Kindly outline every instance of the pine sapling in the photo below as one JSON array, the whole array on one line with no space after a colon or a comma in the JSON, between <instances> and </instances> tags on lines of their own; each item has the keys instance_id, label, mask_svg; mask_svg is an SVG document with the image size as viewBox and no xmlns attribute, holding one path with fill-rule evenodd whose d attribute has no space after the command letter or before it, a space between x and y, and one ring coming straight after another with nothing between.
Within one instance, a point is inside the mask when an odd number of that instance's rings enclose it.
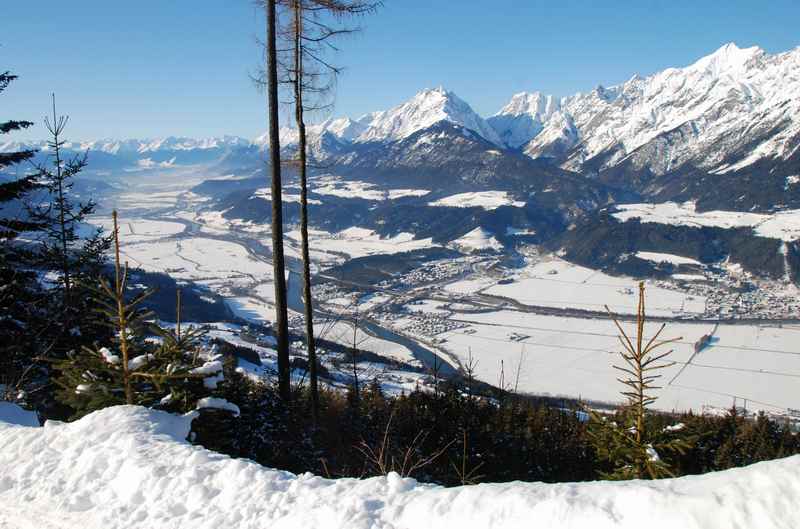
<instances>
[{"instance_id":1,"label":"pine sapling","mask_svg":"<svg viewBox=\"0 0 800 529\"><path fill-rule=\"evenodd\" d=\"M662 459L661 455L682 454L690 447L690 442L675 431L661 431L647 428L647 408L657 400L652 391L661 388L655 385L656 380L662 376L659 372L676 364L666 360L673 350L661 352L662 348L682 338L659 339L666 325L662 325L650 339L645 340L645 285L640 281L635 336L629 337L614 314L605 306L619 333L618 338L623 348L620 355L624 362L622 366L614 365L623 375L617 380L627 387L621 393L626 399L626 403L618 414L622 419L621 425L590 410L589 436L599 457L612 465L613 470L601 475L608 479L654 479L673 475L670 464Z\"/></svg>"}]
</instances>

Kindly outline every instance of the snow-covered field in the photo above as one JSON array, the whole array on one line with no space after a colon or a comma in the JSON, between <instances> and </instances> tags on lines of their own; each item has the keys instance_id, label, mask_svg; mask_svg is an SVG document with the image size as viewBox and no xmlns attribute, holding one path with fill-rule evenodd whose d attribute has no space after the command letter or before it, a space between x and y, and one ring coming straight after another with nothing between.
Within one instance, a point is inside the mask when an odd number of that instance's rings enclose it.
<instances>
[{"instance_id":1,"label":"snow-covered field","mask_svg":"<svg viewBox=\"0 0 800 529\"><path fill-rule=\"evenodd\" d=\"M637 217L643 222L690 226L702 226L726 228L752 228L756 234L763 237L779 239L787 242L800 239L800 210L789 210L766 214L743 212L721 211L696 212L694 202L677 203L669 202L655 204L646 203L636 204L622 204L615 206L620 210L612 215L623 222Z\"/></svg>"},{"instance_id":2,"label":"snow-covered field","mask_svg":"<svg viewBox=\"0 0 800 529\"><path fill-rule=\"evenodd\" d=\"M450 317L468 325L436 336L446 340L437 347L458 358L462 365L467 365L471 356L475 363L476 378L498 385L502 365L506 385L514 385L519 368L518 391L532 394L589 399L612 403L621 401L620 391L624 388L617 380L619 373L611 365L621 363L616 328L608 319L583 319L533 314L509 310L500 310L495 312L455 313ZM669 323L661 338L682 338L672 348L671 360L678 363L663 371L662 389L654 391L659 398L654 407L665 411L690 409L700 412L704 407L729 408L735 399L740 407L746 399L749 411L762 409L770 413L786 413L788 408L800 409L800 397L797 389L800 382L800 354L791 347L800 332L800 327L752 325L719 325L710 344L692 358L695 342L714 328L710 323ZM661 324L649 323L645 334L650 337ZM622 323L627 332L634 334L633 323ZM395 322L398 328L410 321L402 318ZM435 301L426 305L435 308Z\"/></svg>"},{"instance_id":3,"label":"snow-covered field","mask_svg":"<svg viewBox=\"0 0 800 529\"><path fill-rule=\"evenodd\" d=\"M478 192L468 192L451 195L429 203L428 206L443 207L458 207L462 208L471 207L480 207L486 210L493 210L503 206L525 207L525 202L515 201L506 191L480 191Z\"/></svg>"},{"instance_id":4,"label":"snow-covered field","mask_svg":"<svg viewBox=\"0 0 800 529\"><path fill-rule=\"evenodd\" d=\"M702 263L696 260L689 258L672 254L653 252L638 251L634 255L641 259L659 263L666 262L675 265L689 265L702 266Z\"/></svg>"},{"instance_id":5,"label":"snow-covered field","mask_svg":"<svg viewBox=\"0 0 800 529\"><path fill-rule=\"evenodd\" d=\"M380 254L392 254L427 248L435 246L430 238L422 239L415 239L411 233L401 233L391 238L381 238L375 231L356 227L352 227L336 233L331 233L321 230L309 230L310 246L320 252L329 252L333 254L345 254L351 258ZM300 240L299 230L288 231L287 235L293 239Z\"/></svg>"},{"instance_id":6,"label":"snow-covered field","mask_svg":"<svg viewBox=\"0 0 800 529\"><path fill-rule=\"evenodd\" d=\"M197 281L220 280L244 285L272 279L272 267L270 263L255 258L249 254L245 248L237 243L200 237L182 239L151 242L140 244L123 244L121 253L134 264L147 270L164 271L177 278Z\"/></svg>"},{"instance_id":7,"label":"snow-covered field","mask_svg":"<svg viewBox=\"0 0 800 529\"><path fill-rule=\"evenodd\" d=\"M120 218L120 239L123 244L129 244L145 242L151 242L160 239L168 238L178 234L185 230L185 225L176 222L135 218L137 219L130 219ZM92 217L92 223L102 228L108 233L113 232L113 221L111 217Z\"/></svg>"},{"instance_id":8,"label":"snow-covered field","mask_svg":"<svg viewBox=\"0 0 800 529\"><path fill-rule=\"evenodd\" d=\"M393 200L405 197L420 197L429 194L431 190L419 189L382 189L375 185L367 182L352 180L345 181L335 176L323 176L312 179L309 189L318 195L324 195L335 196L343 198L359 198L376 201L387 200Z\"/></svg>"},{"instance_id":9,"label":"snow-covered field","mask_svg":"<svg viewBox=\"0 0 800 529\"><path fill-rule=\"evenodd\" d=\"M637 283L634 279L612 276L558 259L553 259L528 265L511 277L512 281L492 286L484 291L487 294L513 299L525 305L603 311L606 304L615 313L635 313L636 309ZM705 299L698 296L692 296L677 290L670 290L655 286L648 280L647 289L647 313L653 315L667 316L702 313L705 308Z\"/></svg>"},{"instance_id":10,"label":"snow-covered field","mask_svg":"<svg viewBox=\"0 0 800 529\"><path fill-rule=\"evenodd\" d=\"M193 416L176 416L129 405L103 409L72 423L47 422L43 428L12 425L0 414L0 529L216 529L222 527L248 529L308 527L318 529L414 529L426 528L535 529L589 528L598 529L793 529L800 526L800 456L704 475L654 481L603 482L550 484L517 482L448 488L424 484L395 474L367 479L326 479L309 474L295 475L215 453L186 442Z\"/></svg>"},{"instance_id":11,"label":"snow-covered field","mask_svg":"<svg viewBox=\"0 0 800 529\"><path fill-rule=\"evenodd\" d=\"M315 331L318 337L327 340L349 347L356 345L358 349L373 352L382 356L414 365L420 365L409 349L399 344L369 335L360 329L354 333L354 327L350 322L338 321L315 320Z\"/></svg>"}]
</instances>

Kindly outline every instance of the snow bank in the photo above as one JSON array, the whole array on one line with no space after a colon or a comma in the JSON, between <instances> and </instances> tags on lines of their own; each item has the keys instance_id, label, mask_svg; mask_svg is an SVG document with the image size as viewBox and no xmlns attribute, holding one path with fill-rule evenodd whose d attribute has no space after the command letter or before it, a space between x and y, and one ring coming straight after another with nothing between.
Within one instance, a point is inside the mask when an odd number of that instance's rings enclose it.
<instances>
[{"instance_id":1,"label":"snow bank","mask_svg":"<svg viewBox=\"0 0 800 529\"><path fill-rule=\"evenodd\" d=\"M127 529L191 528L196 529L227 527L247 529L312 527L316 529L469 528L603 528L760 529L800 527L800 456L702 476L650 482L559 484L522 483L492 484L445 489L392 475L377 478L328 480L308 474L298 476L214 453L184 442L191 419L131 406L120 406L93 413L72 424L48 423L42 428L25 428L0 422L0 528Z\"/></svg>"},{"instance_id":2,"label":"snow bank","mask_svg":"<svg viewBox=\"0 0 800 529\"><path fill-rule=\"evenodd\" d=\"M639 251L634 255L641 259L659 263L665 262L677 265L689 265L702 266L702 263L694 259L677 255L663 253Z\"/></svg>"}]
</instances>

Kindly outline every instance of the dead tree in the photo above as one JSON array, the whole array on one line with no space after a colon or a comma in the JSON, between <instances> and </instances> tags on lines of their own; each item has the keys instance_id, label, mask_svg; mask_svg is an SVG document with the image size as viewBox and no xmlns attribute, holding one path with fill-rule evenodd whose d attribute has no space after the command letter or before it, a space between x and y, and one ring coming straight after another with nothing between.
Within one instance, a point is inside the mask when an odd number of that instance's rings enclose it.
<instances>
[{"instance_id":1,"label":"dead tree","mask_svg":"<svg viewBox=\"0 0 800 529\"><path fill-rule=\"evenodd\" d=\"M330 109L332 90L340 69L327 60L327 53L335 51L334 38L352 33L356 30L344 26L344 19L368 13L377 8L378 3L359 0L279 0L279 5L287 11L289 21L281 33L283 48L283 61L279 60L282 82L291 88L294 115L298 131L297 166L300 183L300 219L304 313L308 360L312 415L316 422L319 413L318 364L314 334L308 227L308 143L305 113ZM276 197L273 192L273 209Z\"/></svg>"},{"instance_id":2,"label":"dead tree","mask_svg":"<svg viewBox=\"0 0 800 529\"><path fill-rule=\"evenodd\" d=\"M279 126L277 32L277 23L276 0L266 0L264 5L266 12L266 76L268 111L268 127L271 180L271 228L276 319L275 330L277 341L277 350L279 390L282 399L289 401L291 397L289 353L287 293L285 274L285 263L283 243L282 191L279 130Z\"/></svg>"}]
</instances>

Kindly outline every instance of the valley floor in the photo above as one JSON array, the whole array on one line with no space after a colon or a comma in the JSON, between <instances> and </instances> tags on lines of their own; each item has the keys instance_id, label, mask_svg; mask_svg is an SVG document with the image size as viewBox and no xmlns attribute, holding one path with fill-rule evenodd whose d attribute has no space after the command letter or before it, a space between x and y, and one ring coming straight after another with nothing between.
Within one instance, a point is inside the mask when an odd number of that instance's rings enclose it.
<instances>
[{"instance_id":1,"label":"valley floor","mask_svg":"<svg viewBox=\"0 0 800 529\"><path fill-rule=\"evenodd\" d=\"M360 348L409 364L418 370L406 371L364 362L364 378L381 378L387 388L400 393L431 382L421 368L442 365L451 370L472 366L477 379L523 393L614 403L620 399L613 363L618 363L616 331L603 306L624 317L636 311L635 279L612 276L533 251L510 263L508 256L474 255L431 262L387 283L331 278L325 270L350 259L433 247L431 240L415 240L402 234L392 239L382 239L369 230L351 228L337 234L312 229L312 257L315 275L318 337L350 347L355 341ZM654 332L662 321L668 323L664 338L682 337L674 346L674 366L664 373L657 409L717 412L733 405L789 418L800 411L796 388L800 375L800 354L793 350L800 323L781 319L758 321L725 320L717 324L725 310L757 311L750 298L721 296L728 278L706 274L669 281L647 281L648 313L660 321L651 323L648 332ZM267 324L273 319L273 288L268 226L227 220L205 205L208 199L187 191L199 178L169 183L144 181L115 198L122 220L123 252L131 264L195 283L223 296L232 310L243 320ZM288 229L286 242L293 327L302 335L298 232ZM779 285L763 295L765 308L789 315L797 293L792 285ZM643 253L642 259L679 260L675 255ZM258 351L267 366L275 359L269 346ZM695 346L708 333L712 337L698 353ZM108 228L110 218L99 217L96 222ZM302 357L301 343L293 353Z\"/></svg>"}]
</instances>

